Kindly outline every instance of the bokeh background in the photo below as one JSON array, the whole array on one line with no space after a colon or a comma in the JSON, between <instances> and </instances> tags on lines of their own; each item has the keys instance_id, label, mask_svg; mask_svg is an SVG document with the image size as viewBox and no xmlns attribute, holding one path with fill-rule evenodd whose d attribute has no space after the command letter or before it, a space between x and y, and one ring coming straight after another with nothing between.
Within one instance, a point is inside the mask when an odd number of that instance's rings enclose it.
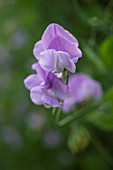
<instances>
[{"instance_id":1,"label":"bokeh background","mask_svg":"<svg viewBox=\"0 0 113 170\"><path fill-rule=\"evenodd\" d=\"M113 87L112 89L113 81L113 0L107 0L56 0L0 0L0 170L81 170L113 170L113 109ZM34 72L31 69L31 64L36 61L32 53L33 47L35 42L40 39L43 32L47 26L52 22L61 24L65 28L69 30L72 34L76 36L80 43L80 47L83 52L83 56L77 64L77 72L82 72L91 76L102 84L104 94L106 101L111 103L111 107L106 106L103 110L94 112L91 117L79 119L68 125L59 128L55 123L55 118L51 109L47 109L41 106L34 105L30 100L29 95L29 91L26 90L23 83L24 78L29 74Z\"/></svg>"}]
</instances>

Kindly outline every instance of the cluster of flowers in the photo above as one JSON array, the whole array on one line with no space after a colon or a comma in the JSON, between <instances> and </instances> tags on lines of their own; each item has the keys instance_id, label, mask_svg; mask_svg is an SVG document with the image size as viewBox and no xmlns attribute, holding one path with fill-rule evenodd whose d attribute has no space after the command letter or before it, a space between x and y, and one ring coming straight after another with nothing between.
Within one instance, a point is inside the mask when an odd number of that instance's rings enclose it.
<instances>
[{"instance_id":1,"label":"cluster of flowers","mask_svg":"<svg viewBox=\"0 0 113 170\"><path fill-rule=\"evenodd\" d=\"M37 63L33 64L32 67L36 72L36 74L33 74L27 77L24 81L26 88L30 90L30 96L32 101L37 105L45 105L46 107L50 106L51 107L58 107L62 108L64 112L68 112L75 104L82 101L88 97L100 98L102 93L101 85L97 82L89 77L83 74L77 74L67 77L69 72L71 73L75 73L76 67L75 65L80 57L82 57L82 53L78 46L79 46L77 39L70 33L58 24L50 24L46 29L43 34L41 40L36 43L34 47L33 53L37 60L38 60ZM68 81L65 80L69 77Z\"/></svg>"}]
</instances>

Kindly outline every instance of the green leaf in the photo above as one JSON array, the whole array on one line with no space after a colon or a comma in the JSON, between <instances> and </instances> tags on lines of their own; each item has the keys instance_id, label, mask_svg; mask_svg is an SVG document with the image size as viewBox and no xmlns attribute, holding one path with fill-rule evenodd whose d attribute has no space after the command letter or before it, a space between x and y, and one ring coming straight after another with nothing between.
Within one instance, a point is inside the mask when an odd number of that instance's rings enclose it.
<instances>
[{"instance_id":1,"label":"green leaf","mask_svg":"<svg viewBox=\"0 0 113 170\"><path fill-rule=\"evenodd\" d=\"M104 63L107 67L108 69L109 67L109 69L113 67L113 37L111 37L106 39L105 39L100 46L100 55Z\"/></svg>"},{"instance_id":2,"label":"green leaf","mask_svg":"<svg viewBox=\"0 0 113 170\"><path fill-rule=\"evenodd\" d=\"M111 111L113 112L113 87L111 87L105 94L103 97L103 99L105 102L109 102Z\"/></svg>"},{"instance_id":3,"label":"green leaf","mask_svg":"<svg viewBox=\"0 0 113 170\"><path fill-rule=\"evenodd\" d=\"M87 121L91 122L92 123L96 126L102 130L108 131L112 131L113 129L113 112L106 112L99 110L96 111L86 117Z\"/></svg>"},{"instance_id":4,"label":"green leaf","mask_svg":"<svg viewBox=\"0 0 113 170\"><path fill-rule=\"evenodd\" d=\"M111 87L105 94L103 98L104 100L105 101L109 101L113 102L113 87Z\"/></svg>"},{"instance_id":5,"label":"green leaf","mask_svg":"<svg viewBox=\"0 0 113 170\"><path fill-rule=\"evenodd\" d=\"M101 72L105 72L104 73L106 72L106 67L102 60L101 59L93 50L94 49L92 49L88 46L84 45L83 48L84 52L89 60L90 61L91 61L96 68Z\"/></svg>"},{"instance_id":6,"label":"green leaf","mask_svg":"<svg viewBox=\"0 0 113 170\"><path fill-rule=\"evenodd\" d=\"M90 122L92 123L99 128L103 130L110 131L112 131L113 129L113 87L111 87L104 95L103 97L104 105L99 108L101 109L96 109L98 110L94 111L90 114L86 116L86 119Z\"/></svg>"},{"instance_id":7,"label":"green leaf","mask_svg":"<svg viewBox=\"0 0 113 170\"><path fill-rule=\"evenodd\" d=\"M92 102L91 100L91 103L88 103L86 104L81 108L77 110L76 110L72 113L67 116L66 115L64 119L63 117L63 119L59 121L57 125L60 127L68 124L75 120L77 120L86 116L86 115L91 113L93 109L94 111L96 109L97 111L97 108L101 106L100 103L101 105L101 101L97 100L98 101L94 101Z\"/></svg>"}]
</instances>

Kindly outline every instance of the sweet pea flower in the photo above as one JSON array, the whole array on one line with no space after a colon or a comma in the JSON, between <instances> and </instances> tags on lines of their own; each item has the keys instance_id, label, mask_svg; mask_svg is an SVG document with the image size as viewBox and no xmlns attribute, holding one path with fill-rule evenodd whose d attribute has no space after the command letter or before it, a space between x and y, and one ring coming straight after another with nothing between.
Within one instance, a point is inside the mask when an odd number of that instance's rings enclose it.
<instances>
[{"instance_id":1,"label":"sweet pea flower","mask_svg":"<svg viewBox=\"0 0 113 170\"><path fill-rule=\"evenodd\" d=\"M81 73L77 73L77 74L70 76L68 85L69 89L69 92L67 96L64 101L63 107L63 111L66 112L68 112L72 110L76 104L81 102L90 98L96 99L100 99L102 95L102 88L100 83L94 80L90 77L86 75Z\"/></svg>"},{"instance_id":2,"label":"sweet pea flower","mask_svg":"<svg viewBox=\"0 0 113 170\"><path fill-rule=\"evenodd\" d=\"M59 80L57 76L50 72L46 72L41 68L39 64L37 66L38 74L33 74L29 76L24 80L24 85L25 83L26 88L30 90L30 96L32 101L37 105L42 105L54 107L62 107L62 102L65 98L68 93L68 86L65 84L60 80Z\"/></svg>"},{"instance_id":3,"label":"sweet pea flower","mask_svg":"<svg viewBox=\"0 0 113 170\"><path fill-rule=\"evenodd\" d=\"M50 72L55 72L59 73L66 69L71 72L74 73L76 68L75 65L75 64L82 55L82 53L80 49L78 47L79 45L77 39L70 33L61 26L57 24L50 24L46 29L43 34L41 40L36 43L34 47L33 53L34 55L39 61L40 66L46 71Z\"/></svg>"}]
</instances>

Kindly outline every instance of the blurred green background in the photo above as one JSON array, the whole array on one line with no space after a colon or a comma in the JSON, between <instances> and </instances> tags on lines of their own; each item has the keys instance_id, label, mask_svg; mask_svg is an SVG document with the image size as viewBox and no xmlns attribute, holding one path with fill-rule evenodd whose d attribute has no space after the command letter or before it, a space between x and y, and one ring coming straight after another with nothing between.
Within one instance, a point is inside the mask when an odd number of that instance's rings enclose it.
<instances>
[{"instance_id":1,"label":"blurred green background","mask_svg":"<svg viewBox=\"0 0 113 170\"><path fill-rule=\"evenodd\" d=\"M72 0L0 0L0 170L81 170L112 170L113 168L113 119L113 55L113 0L78 0L80 1ZM23 81L26 76L33 72L30 65L36 61L32 53L33 47L35 42L40 39L43 32L51 22L58 23L77 37L80 43L80 47L83 52L83 56L77 64L77 72L82 72L91 76L102 84L103 89L105 96L104 100L110 103L110 107L106 106L101 110L92 111L92 115L86 118L82 118L66 126L61 127L57 127L51 109L47 109L41 106L34 105L30 100L29 93L24 86Z\"/></svg>"}]
</instances>

